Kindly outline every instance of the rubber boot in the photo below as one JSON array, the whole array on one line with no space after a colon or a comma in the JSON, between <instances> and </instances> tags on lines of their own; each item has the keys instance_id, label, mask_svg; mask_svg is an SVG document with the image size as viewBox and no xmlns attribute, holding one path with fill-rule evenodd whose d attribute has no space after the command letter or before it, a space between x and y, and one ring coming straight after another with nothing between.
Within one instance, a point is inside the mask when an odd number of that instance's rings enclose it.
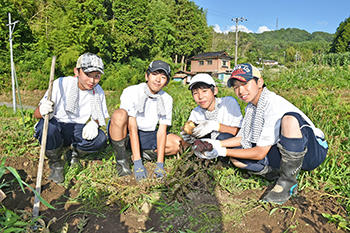
<instances>
[{"instance_id":1,"label":"rubber boot","mask_svg":"<svg viewBox=\"0 0 350 233\"><path fill-rule=\"evenodd\" d=\"M304 157L307 151L307 147L303 152L294 152L288 151L282 147L282 145L278 143L277 145L281 154L281 164L280 166L281 174L274 187L262 200L268 202L276 203L281 204L285 203L291 196L297 192L297 175L301 169Z\"/></svg>"},{"instance_id":2,"label":"rubber boot","mask_svg":"<svg viewBox=\"0 0 350 233\"><path fill-rule=\"evenodd\" d=\"M61 158L61 157L63 150L63 145L61 145L61 146L55 149L51 150L46 150L46 155L48 159L50 170L51 168L51 173L48 178L50 180L51 180L56 183L63 183L64 181L64 170L63 161Z\"/></svg>"},{"instance_id":3,"label":"rubber boot","mask_svg":"<svg viewBox=\"0 0 350 233\"><path fill-rule=\"evenodd\" d=\"M248 171L249 174L259 175L265 178L270 181L275 181L279 178L280 174L280 170L276 168L272 168L271 166L265 166L262 170L257 172L253 171Z\"/></svg>"},{"instance_id":4,"label":"rubber boot","mask_svg":"<svg viewBox=\"0 0 350 233\"><path fill-rule=\"evenodd\" d=\"M133 174L130 168L130 161L129 163L130 157L127 152L126 147L126 142L128 138L127 137L123 139L119 141L115 141L111 139L110 141L114 150L115 150L116 154L115 159L116 157L116 166L118 173L119 176L124 176Z\"/></svg>"},{"instance_id":5,"label":"rubber boot","mask_svg":"<svg viewBox=\"0 0 350 233\"><path fill-rule=\"evenodd\" d=\"M78 165L80 164L79 160L79 156L77 151L71 146L71 148L67 151L65 155L65 159L68 163L69 166L73 166Z\"/></svg>"},{"instance_id":6,"label":"rubber boot","mask_svg":"<svg viewBox=\"0 0 350 233\"><path fill-rule=\"evenodd\" d=\"M149 149L151 150L143 150L142 157L147 160L149 161L153 161L157 159L157 152L153 151L155 150Z\"/></svg>"},{"instance_id":7,"label":"rubber boot","mask_svg":"<svg viewBox=\"0 0 350 233\"><path fill-rule=\"evenodd\" d=\"M73 148L71 156L71 158L70 162L71 166L81 166L79 159L79 155L81 155L81 153L79 153L79 150L75 148Z\"/></svg>"}]
</instances>

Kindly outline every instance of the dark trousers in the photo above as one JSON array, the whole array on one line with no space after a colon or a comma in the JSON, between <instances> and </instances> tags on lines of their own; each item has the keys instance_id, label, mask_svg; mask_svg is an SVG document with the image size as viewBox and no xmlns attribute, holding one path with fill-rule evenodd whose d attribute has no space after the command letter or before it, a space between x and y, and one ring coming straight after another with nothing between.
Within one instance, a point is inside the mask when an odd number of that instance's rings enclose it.
<instances>
[{"instance_id":1,"label":"dark trousers","mask_svg":"<svg viewBox=\"0 0 350 233\"><path fill-rule=\"evenodd\" d=\"M85 125L86 124L71 123L67 123L59 122L53 117L49 122L46 149L50 150L58 148L60 145L67 146L71 145L76 148L80 150L92 153L98 151L102 149L106 146L107 138L104 132L100 128L98 131L98 136L92 140L86 140L82 138L82 131ZM40 121L36 124L35 129L35 136L41 143L42 134L43 130L44 120L40 118Z\"/></svg>"},{"instance_id":2,"label":"dark trousers","mask_svg":"<svg viewBox=\"0 0 350 233\"><path fill-rule=\"evenodd\" d=\"M293 112L288 112L283 116L287 115L294 116L298 120L301 132L303 137L305 137L307 141L306 145L307 149L307 152L303 160L302 169L308 171L312 170L318 167L324 160L328 151L328 147L327 142L323 139L316 137L312 129L308 123L304 120L300 114ZM236 159L247 165L245 169L257 172L257 171L261 171L264 167L268 165L274 168L280 168L281 155L277 146L278 145L273 145L270 149L267 155L263 160L258 160Z\"/></svg>"}]
</instances>

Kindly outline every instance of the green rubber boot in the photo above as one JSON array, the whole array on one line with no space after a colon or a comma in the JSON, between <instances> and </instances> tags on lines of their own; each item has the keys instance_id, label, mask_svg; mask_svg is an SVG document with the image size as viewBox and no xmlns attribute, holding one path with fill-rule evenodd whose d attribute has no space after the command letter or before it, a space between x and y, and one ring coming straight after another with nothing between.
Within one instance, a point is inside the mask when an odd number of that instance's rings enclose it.
<instances>
[{"instance_id":1,"label":"green rubber boot","mask_svg":"<svg viewBox=\"0 0 350 233\"><path fill-rule=\"evenodd\" d=\"M291 196L297 192L297 175L301 169L304 157L307 151L307 147L303 152L294 152L288 151L282 147L282 145L278 143L277 145L281 154L281 163L280 168L281 174L274 187L262 200L268 202L276 203L281 204L285 203Z\"/></svg>"}]
</instances>

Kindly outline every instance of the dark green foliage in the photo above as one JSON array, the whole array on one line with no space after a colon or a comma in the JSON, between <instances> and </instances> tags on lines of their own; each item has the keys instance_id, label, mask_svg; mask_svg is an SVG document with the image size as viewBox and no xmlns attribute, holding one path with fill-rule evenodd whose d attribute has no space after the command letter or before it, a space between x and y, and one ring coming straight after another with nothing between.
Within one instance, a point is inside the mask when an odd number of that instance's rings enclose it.
<instances>
[{"instance_id":1,"label":"dark green foliage","mask_svg":"<svg viewBox=\"0 0 350 233\"><path fill-rule=\"evenodd\" d=\"M330 51L334 53L339 53L350 52L350 17L347 18L347 19L340 23L339 27L337 29L332 45Z\"/></svg>"},{"instance_id":2,"label":"dark green foliage","mask_svg":"<svg viewBox=\"0 0 350 233\"><path fill-rule=\"evenodd\" d=\"M0 61L1 89L7 90L11 88L9 47L8 40L7 13L12 12L12 21L19 20L13 35L14 60L20 87L25 86L31 89L41 89L46 88L50 69L50 62L53 55L57 56L55 72L57 77L72 75L74 66L79 55L87 51L95 53L102 57L107 71L104 80L108 88L113 90L128 83L134 84L144 79L144 73L149 62L155 58L172 61L175 55L188 57L205 50L208 42L208 29L205 13L189 0L175 2L171 0L135 0L131 1L121 0L117 1L105 0L28 0L24 1L7 0L0 2L0 17L2 24L0 24Z\"/></svg>"}]
</instances>

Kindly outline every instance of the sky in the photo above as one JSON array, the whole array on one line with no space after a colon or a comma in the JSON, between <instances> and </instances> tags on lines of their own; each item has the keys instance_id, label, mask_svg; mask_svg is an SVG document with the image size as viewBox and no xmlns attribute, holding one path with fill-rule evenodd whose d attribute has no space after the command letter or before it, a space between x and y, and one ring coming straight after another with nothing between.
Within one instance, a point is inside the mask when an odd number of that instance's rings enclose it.
<instances>
[{"instance_id":1,"label":"sky","mask_svg":"<svg viewBox=\"0 0 350 233\"><path fill-rule=\"evenodd\" d=\"M308 31L310 33L317 31L335 33L340 23L350 16L350 0L240 0L192 0L198 6L207 12L207 21L208 25L213 26L215 31L226 33L230 31L235 31L235 23L232 19L244 17L246 21L239 22L239 31L258 33L284 28L296 28Z\"/></svg>"}]
</instances>

